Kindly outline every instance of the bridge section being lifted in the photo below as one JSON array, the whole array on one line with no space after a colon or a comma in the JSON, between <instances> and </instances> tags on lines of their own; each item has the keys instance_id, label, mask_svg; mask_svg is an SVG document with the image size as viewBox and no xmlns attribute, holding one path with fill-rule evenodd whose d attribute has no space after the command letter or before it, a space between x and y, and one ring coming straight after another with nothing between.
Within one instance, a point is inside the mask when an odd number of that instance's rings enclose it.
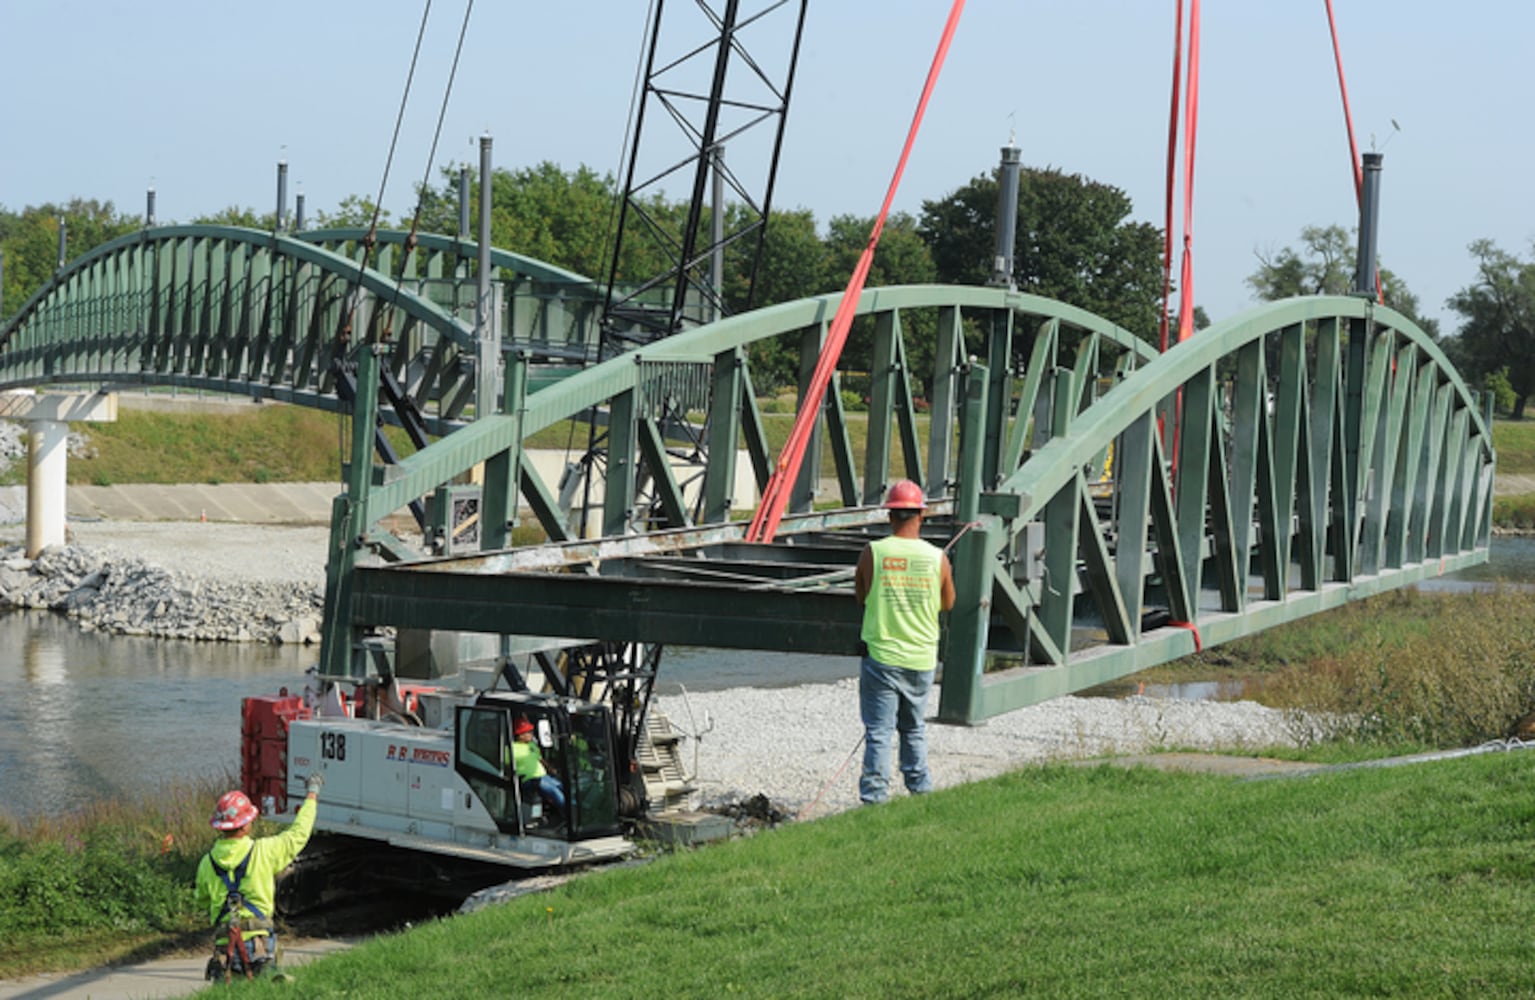
<instances>
[{"instance_id":1,"label":"bridge section being lifted","mask_svg":"<svg viewBox=\"0 0 1535 1000\"><path fill-rule=\"evenodd\" d=\"M859 301L859 325L843 363L868 389L829 392L787 518L773 545L745 545L733 466L744 452L760 488L774 466L767 423L757 404L752 359L787 350L808 379L837 303L830 297L788 303L721 320L591 365L582 317L595 300L585 280L507 255L495 258L503 292L503 387L494 407L474 406L478 344L453 283L465 281L477 248L453 239L429 242L382 270L360 266L353 233L285 235L214 226L149 229L95 249L54 278L0 333L0 386L166 384L270 398L352 414L353 442L344 490L335 501L327 584L326 674L359 674L393 631L418 629L850 654L857 642L851 568L866 538L882 531L885 485L904 474L935 501L930 537L951 547L960 599L945 628L941 716L963 723L1095 684L1308 614L1487 559L1495 462L1489 418L1432 340L1402 315L1359 296L1278 301L1216 324L1160 356L1128 332L1071 306L995 288L932 286L867 289ZM604 492L595 522L582 531L559 484L540 477L523 450L530 435L572 420L602 426ZM387 529L389 515L459 484L479 469L479 552L437 559ZM375 458L378 421L410 419L431 435L395 462ZM513 548L510 528L529 512L548 542ZM822 475L835 483L832 507L816 503Z\"/></svg>"}]
</instances>

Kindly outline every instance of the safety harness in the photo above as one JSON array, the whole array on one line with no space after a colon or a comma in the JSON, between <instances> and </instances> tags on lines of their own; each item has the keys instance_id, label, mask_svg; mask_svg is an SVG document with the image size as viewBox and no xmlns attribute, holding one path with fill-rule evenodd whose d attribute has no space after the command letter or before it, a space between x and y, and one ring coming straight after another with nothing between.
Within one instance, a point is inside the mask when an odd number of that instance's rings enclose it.
<instances>
[{"instance_id":1,"label":"safety harness","mask_svg":"<svg viewBox=\"0 0 1535 1000\"><path fill-rule=\"evenodd\" d=\"M260 909L245 898L239 887L243 882L250 859L254 852L254 845L232 871L219 864L209 852L208 861L225 886L227 894L213 926L214 954L207 971L207 979L222 977L227 984L234 970L243 970L246 979L253 979L257 963L264 965L275 957L276 933L274 924ZM265 935L254 935L248 945L245 934L265 930ZM221 934L226 938L222 947L217 943ZM253 959L251 952L253 946L258 953ZM252 916L241 915L242 907Z\"/></svg>"}]
</instances>

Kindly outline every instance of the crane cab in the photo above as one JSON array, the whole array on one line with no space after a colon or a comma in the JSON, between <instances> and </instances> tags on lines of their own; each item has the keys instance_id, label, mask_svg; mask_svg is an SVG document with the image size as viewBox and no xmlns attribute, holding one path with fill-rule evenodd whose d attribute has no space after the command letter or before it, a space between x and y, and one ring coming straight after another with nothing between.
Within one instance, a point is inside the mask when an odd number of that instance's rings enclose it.
<instances>
[{"instance_id":1,"label":"crane cab","mask_svg":"<svg viewBox=\"0 0 1535 1000\"><path fill-rule=\"evenodd\" d=\"M615 729L607 706L571 698L526 692L420 692L424 715L439 720L435 727L411 721L316 714L298 706L278 716L281 725L259 727L268 742L246 752L246 762L269 763L273 770L245 774L245 784L262 794L263 813L280 818L303 799L304 779L316 770L326 777L315 824L316 831L384 842L392 846L524 869L542 869L620 858L633 852L634 846L621 832ZM538 793L536 784L519 779L514 762L514 733L520 722L529 727L544 767L563 786L563 808L555 807ZM259 714L247 703L247 718Z\"/></svg>"}]
</instances>

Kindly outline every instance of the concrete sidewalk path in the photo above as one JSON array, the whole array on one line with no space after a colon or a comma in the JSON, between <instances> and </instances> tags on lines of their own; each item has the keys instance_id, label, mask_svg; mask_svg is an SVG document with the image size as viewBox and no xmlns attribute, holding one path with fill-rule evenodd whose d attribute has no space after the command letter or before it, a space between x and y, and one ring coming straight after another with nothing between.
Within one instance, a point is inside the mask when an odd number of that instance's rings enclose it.
<instances>
[{"instance_id":1,"label":"concrete sidewalk path","mask_svg":"<svg viewBox=\"0 0 1535 1000\"><path fill-rule=\"evenodd\" d=\"M294 483L232 484L128 484L108 486L78 485L68 487L67 513L70 519L133 521L197 521L294 525L329 524L333 498L344 490L338 483Z\"/></svg>"},{"instance_id":2,"label":"concrete sidewalk path","mask_svg":"<svg viewBox=\"0 0 1535 1000\"><path fill-rule=\"evenodd\" d=\"M43 975L0 981L0 1000L153 1000L189 995L208 985L204 978L207 955L195 957L174 957L136 964L103 968L78 973ZM285 940L281 945L284 968L290 972L319 956L349 947L351 942L335 939Z\"/></svg>"}]
</instances>

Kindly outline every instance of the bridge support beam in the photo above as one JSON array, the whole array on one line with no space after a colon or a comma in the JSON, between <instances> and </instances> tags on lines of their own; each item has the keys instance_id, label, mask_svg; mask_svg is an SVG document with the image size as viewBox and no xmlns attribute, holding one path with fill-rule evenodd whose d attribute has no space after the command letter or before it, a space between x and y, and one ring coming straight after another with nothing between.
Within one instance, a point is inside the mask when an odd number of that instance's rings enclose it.
<instances>
[{"instance_id":1,"label":"bridge support beam","mask_svg":"<svg viewBox=\"0 0 1535 1000\"><path fill-rule=\"evenodd\" d=\"M944 673L940 691L938 721L969 725L981 718L982 679L985 666L991 616L993 525L980 521L980 505L986 437L986 418L989 376L986 368L975 364L966 375L955 516L958 537L952 559L956 594L955 608L950 612L946 642L943 652Z\"/></svg>"},{"instance_id":2,"label":"bridge support beam","mask_svg":"<svg viewBox=\"0 0 1535 1000\"><path fill-rule=\"evenodd\" d=\"M116 420L117 395L104 392L38 395L28 392L0 392L0 416L26 422L28 450L26 557L35 559L45 548L65 545L67 508L67 443L69 422L110 422Z\"/></svg>"}]
</instances>

